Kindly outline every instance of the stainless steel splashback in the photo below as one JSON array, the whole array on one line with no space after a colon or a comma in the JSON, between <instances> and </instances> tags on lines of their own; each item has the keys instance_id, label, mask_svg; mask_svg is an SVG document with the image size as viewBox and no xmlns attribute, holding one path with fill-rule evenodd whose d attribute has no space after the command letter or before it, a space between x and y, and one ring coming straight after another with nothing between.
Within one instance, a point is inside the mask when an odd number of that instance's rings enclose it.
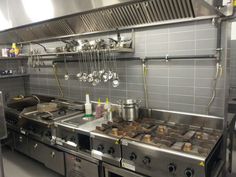
<instances>
[{"instance_id":1,"label":"stainless steel splashback","mask_svg":"<svg viewBox=\"0 0 236 177\"><path fill-rule=\"evenodd\" d=\"M9 19L12 21L13 27L33 23L33 24L10 29L0 33L0 43L6 43L28 41L59 36L79 34L112 30L119 28L138 27L148 25L157 25L163 23L172 23L178 20L189 20L209 16L219 16L223 14L215 8L213 1L197 0L115 0L111 1L99 0L68 0L70 1L55 0L47 1L45 0L45 3L51 2L52 9L48 11L49 4L40 11L42 16L48 12L54 11L54 14L49 15L50 20L42 21L39 19L33 19L33 15L27 14L26 7L22 7L22 4L17 4L19 11L14 16L10 15ZM22 0L18 2L27 2L25 1L33 2L28 0ZM13 2L13 0L2 0L5 1ZM35 17L40 17L40 13ZM77 14L70 15L68 14L75 13ZM64 16L59 18L54 17ZM46 14L44 18L47 18Z\"/></svg>"},{"instance_id":2,"label":"stainless steel splashback","mask_svg":"<svg viewBox=\"0 0 236 177\"><path fill-rule=\"evenodd\" d=\"M186 124L199 127L203 127L213 129L223 130L223 117L219 117L206 115L190 113L173 111L164 110L154 109L149 110L145 109L141 108L143 109L140 109L140 116L143 117L149 117L160 120L169 122L173 122L182 124ZM235 116L233 115L228 115L231 116Z\"/></svg>"}]
</instances>

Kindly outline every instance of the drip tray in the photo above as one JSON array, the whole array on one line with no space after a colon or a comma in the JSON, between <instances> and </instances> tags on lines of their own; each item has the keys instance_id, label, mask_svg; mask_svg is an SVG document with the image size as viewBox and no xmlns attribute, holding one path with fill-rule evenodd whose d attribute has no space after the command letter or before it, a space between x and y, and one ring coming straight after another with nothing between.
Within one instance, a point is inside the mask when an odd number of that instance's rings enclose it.
<instances>
[{"instance_id":1,"label":"drip tray","mask_svg":"<svg viewBox=\"0 0 236 177\"><path fill-rule=\"evenodd\" d=\"M96 119L95 118L85 117L83 116L85 115L79 115L66 119L65 119L60 122L68 124L73 125L79 126L92 121Z\"/></svg>"}]
</instances>

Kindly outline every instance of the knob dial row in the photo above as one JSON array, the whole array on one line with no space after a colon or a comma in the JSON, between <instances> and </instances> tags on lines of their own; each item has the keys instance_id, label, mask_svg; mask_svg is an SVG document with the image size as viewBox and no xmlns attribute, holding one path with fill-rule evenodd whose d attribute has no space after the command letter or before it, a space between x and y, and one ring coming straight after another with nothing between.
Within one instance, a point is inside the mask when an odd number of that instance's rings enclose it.
<instances>
[{"instance_id":1,"label":"knob dial row","mask_svg":"<svg viewBox=\"0 0 236 177\"><path fill-rule=\"evenodd\" d=\"M177 168L175 164L174 163L170 163L168 166L168 171L171 173L175 173Z\"/></svg>"},{"instance_id":2,"label":"knob dial row","mask_svg":"<svg viewBox=\"0 0 236 177\"><path fill-rule=\"evenodd\" d=\"M185 173L185 176L188 177L193 177L194 175L194 170L190 168L187 168L184 173Z\"/></svg>"},{"instance_id":3,"label":"knob dial row","mask_svg":"<svg viewBox=\"0 0 236 177\"><path fill-rule=\"evenodd\" d=\"M143 164L145 165L149 165L151 163L151 159L149 157L145 156L143 160Z\"/></svg>"},{"instance_id":4,"label":"knob dial row","mask_svg":"<svg viewBox=\"0 0 236 177\"><path fill-rule=\"evenodd\" d=\"M108 154L112 155L113 154L115 153L115 149L112 147L111 146L108 150Z\"/></svg>"},{"instance_id":5,"label":"knob dial row","mask_svg":"<svg viewBox=\"0 0 236 177\"><path fill-rule=\"evenodd\" d=\"M104 149L104 147L101 143L97 148L98 151L103 151Z\"/></svg>"}]
</instances>

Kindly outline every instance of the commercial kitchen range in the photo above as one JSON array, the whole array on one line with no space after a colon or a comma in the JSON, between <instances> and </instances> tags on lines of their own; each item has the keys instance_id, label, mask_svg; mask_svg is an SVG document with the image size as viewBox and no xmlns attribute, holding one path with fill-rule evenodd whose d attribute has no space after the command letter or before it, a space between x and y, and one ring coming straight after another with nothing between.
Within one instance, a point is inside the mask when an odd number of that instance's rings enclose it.
<instances>
[{"instance_id":1,"label":"commercial kitchen range","mask_svg":"<svg viewBox=\"0 0 236 177\"><path fill-rule=\"evenodd\" d=\"M35 106L25 104L26 107L19 111L14 103L9 104L5 114L7 123L9 140L13 140L9 145L14 149L42 163L47 167L62 175L70 177L80 176L89 177L98 177L104 175L105 177L116 176L149 176L153 177L158 176L214 177L218 176L224 166L223 143L222 118L213 116L206 116L198 114L191 114L162 110L158 110L152 109L148 110L140 108L140 113L141 117L132 122L123 120L120 116L113 117L113 121L106 120L104 117L100 118L90 118L84 117L84 108L82 103L74 103L63 100L52 99L51 102L59 104L58 109L52 112L53 117L48 117L49 112L38 112ZM27 98L33 102L36 96ZM39 100L41 96L37 96Z\"/></svg>"},{"instance_id":2,"label":"commercial kitchen range","mask_svg":"<svg viewBox=\"0 0 236 177\"><path fill-rule=\"evenodd\" d=\"M118 0L114 1L96 0L69 0L65 1L55 0L42 1L38 0L33 1L21 0L17 2L10 0L0 0L0 46L1 50L0 63L0 177L4 177L4 170L7 171L5 151L27 156L29 161L36 162L57 175L69 177L235 177L236 153L235 143L236 131L235 117L236 103L235 80L236 57L234 41L236 41L235 0ZM15 177L19 174L10 175L8 171L6 177Z\"/></svg>"}]
</instances>

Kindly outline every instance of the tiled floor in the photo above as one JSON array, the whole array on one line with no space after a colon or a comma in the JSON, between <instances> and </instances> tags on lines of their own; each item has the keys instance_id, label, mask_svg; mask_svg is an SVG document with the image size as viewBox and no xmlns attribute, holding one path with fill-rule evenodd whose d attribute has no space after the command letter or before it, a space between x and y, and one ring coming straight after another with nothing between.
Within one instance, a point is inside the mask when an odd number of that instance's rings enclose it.
<instances>
[{"instance_id":1,"label":"tiled floor","mask_svg":"<svg viewBox=\"0 0 236 177\"><path fill-rule=\"evenodd\" d=\"M13 152L9 149L5 148L3 150L3 162L5 174L5 177L63 177L59 175L47 168L43 165L32 159L17 152Z\"/></svg>"}]
</instances>

